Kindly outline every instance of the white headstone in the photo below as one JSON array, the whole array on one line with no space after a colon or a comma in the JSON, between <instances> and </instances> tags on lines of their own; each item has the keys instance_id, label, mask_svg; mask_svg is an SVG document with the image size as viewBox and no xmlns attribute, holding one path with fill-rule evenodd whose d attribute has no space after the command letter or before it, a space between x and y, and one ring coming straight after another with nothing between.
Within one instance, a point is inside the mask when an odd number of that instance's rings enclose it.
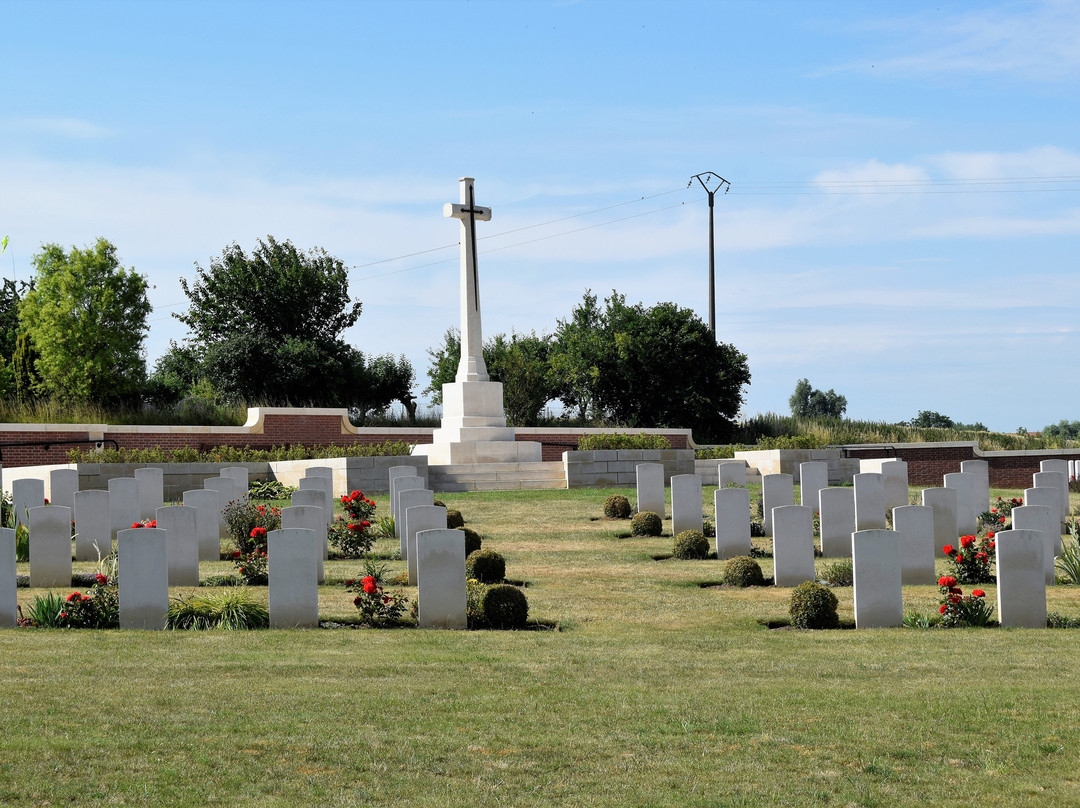
<instances>
[{"instance_id":1,"label":"white headstone","mask_svg":"<svg viewBox=\"0 0 1080 808\"><path fill-rule=\"evenodd\" d=\"M639 512L650 512L655 513L663 519L666 514L664 467L662 463L638 463L635 467L636 478L637 506Z\"/></svg>"},{"instance_id":2,"label":"white headstone","mask_svg":"<svg viewBox=\"0 0 1080 808\"><path fill-rule=\"evenodd\" d=\"M75 539L75 557L77 561L96 561L108 557L112 551L112 526L110 504L110 493L102 490L76 491L73 498L74 504L73 508L76 534Z\"/></svg>"},{"instance_id":3,"label":"white headstone","mask_svg":"<svg viewBox=\"0 0 1080 808\"><path fill-rule=\"evenodd\" d=\"M0 528L0 628L14 628L17 623L17 596L16 547L15 530L11 528Z\"/></svg>"},{"instance_id":4,"label":"white headstone","mask_svg":"<svg viewBox=\"0 0 1080 808\"><path fill-rule=\"evenodd\" d=\"M400 491L398 497L398 511L402 517L402 526L403 530L402 539L405 543L406 551L403 558L407 561L410 585L416 582L416 560L411 554L415 541L416 530L410 528L408 511L414 507L433 506L434 495L430 490L421 488ZM414 539L410 543L410 536Z\"/></svg>"},{"instance_id":5,"label":"white headstone","mask_svg":"<svg viewBox=\"0 0 1080 808\"><path fill-rule=\"evenodd\" d=\"M134 476L139 484L139 504L140 518L152 519L157 509L163 506L164 501L163 490L163 469L154 467L147 467L134 470Z\"/></svg>"},{"instance_id":6,"label":"white headstone","mask_svg":"<svg viewBox=\"0 0 1080 808\"><path fill-rule=\"evenodd\" d=\"M799 464L800 482L800 497L802 505L810 507L816 512L819 507L819 491L828 487L828 464L823 461L811 461Z\"/></svg>"},{"instance_id":7,"label":"white headstone","mask_svg":"<svg viewBox=\"0 0 1080 808\"><path fill-rule=\"evenodd\" d=\"M976 509L976 517L987 511L990 507L989 463L984 460L967 460L961 462L961 472L974 475L977 481L976 486L976 493L973 499Z\"/></svg>"},{"instance_id":8,"label":"white headstone","mask_svg":"<svg viewBox=\"0 0 1080 808\"><path fill-rule=\"evenodd\" d=\"M886 529L886 500L884 476L879 472L858 473L853 476L855 504L856 526L857 531L882 529Z\"/></svg>"},{"instance_id":9,"label":"white headstone","mask_svg":"<svg viewBox=\"0 0 1080 808\"><path fill-rule=\"evenodd\" d=\"M903 585L932 585L936 582L934 544L934 513L931 507L920 505L905 505L893 509L893 523L898 542L901 571L901 581Z\"/></svg>"},{"instance_id":10,"label":"white headstone","mask_svg":"<svg viewBox=\"0 0 1080 808\"><path fill-rule=\"evenodd\" d=\"M794 502L794 484L792 474L767 474L762 476L763 515L766 535L773 536L772 510L778 507L792 506Z\"/></svg>"},{"instance_id":11,"label":"white headstone","mask_svg":"<svg viewBox=\"0 0 1080 808\"><path fill-rule=\"evenodd\" d=\"M957 490L957 518L959 535L973 535L977 533L977 520L982 510L976 511L979 494L979 479L972 474L960 473L945 474L943 478L944 487ZM988 502L983 510L988 509Z\"/></svg>"},{"instance_id":12,"label":"white headstone","mask_svg":"<svg viewBox=\"0 0 1080 808\"><path fill-rule=\"evenodd\" d=\"M314 466L308 468L304 475L308 477L322 477L331 480L330 490L332 499L335 493L334 488L334 471L332 467L326 466Z\"/></svg>"},{"instance_id":13,"label":"white headstone","mask_svg":"<svg viewBox=\"0 0 1080 808\"><path fill-rule=\"evenodd\" d=\"M250 486L250 474L248 468L243 466L224 467L219 471L219 475L234 480L238 484L238 488L246 496Z\"/></svg>"},{"instance_id":14,"label":"white headstone","mask_svg":"<svg viewBox=\"0 0 1080 808\"><path fill-rule=\"evenodd\" d=\"M1069 501L1068 478L1066 473L1053 469L1046 471L1041 471L1033 475L1033 487L1055 487L1059 493L1058 503L1059 507L1060 523L1064 524L1068 521L1069 511ZM1044 464L1050 461L1043 461Z\"/></svg>"},{"instance_id":15,"label":"white headstone","mask_svg":"<svg viewBox=\"0 0 1080 808\"><path fill-rule=\"evenodd\" d=\"M44 481L39 479L25 478L17 478L12 481L12 494L16 525L27 524L27 512L30 508L43 506L45 497Z\"/></svg>"},{"instance_id":16,"label":"white headstone","mask_svg":"<svg viewBox=\"0 0 1080 808\"><path fill-rule=\"evenodd\" d=\"M1054 560L1055 554L1055 538L1059 544L1061 540L1057 511L1052 507L1031 504L1014 508L1011 513L1012 519L1012 529L1017 530L1034 530L1040 532L1044 539L1045 584L1052 585L1056 582L1056 572Z\"/></svg>"},{"instance_id":17,"label":"white headstone","mask_svg":"<svg viewBox=\"0 0 1080 808\"><path fill-rule=\"evenodd\" d=\"M880 466L880 472L883 476L885 492L886 508L890 510L897 507L909 505L908 468L907 462L897 459L889 459L882 462Z\"/></svg>"},{"instance_id":18,"label":"white headstone","mask_svg":"<svg viewBox=\"0 0 1080 808\"><path fill-rule=\"evenodd\" d=\"M393 496L393 509L395 516L395 532L400 541L400 551L403 559L407 561L407 548L405 540L404 521L404 515L398 504L403 491L423 489L426 487L423 479L419 477L403 477L395 479L395 490Z\"/></svg>"},{"instance_id":19,"label":"white headstone","mask_svg":"<svg viewBox=\"0 0 1080 808\"><path fill-rule=\"evenodd\" d=\"M318 628L318 566L323 561L318 545L318 536L316 530L294 527L268 531L268 591L270 628ZM311 506L295 506L282 511L292 510Z\"/></svg>"},{"instance_id":20,"label":"white headstone","mask_svg":"<svg viewBox=\"0 0 1080 808\"><path fill-rule=\"evenodd\" d=\"M199 547L197 531L197 507L182 506L158 507L154 513L158 529L166 531L167 577L170 586L189 586L194 587L199 585Z\"/></svg>"},{"instance_id":21,"label":"white headstone","mask_svg":"<svg viewBox=\"0 0 1080 808\"><path fill-rule=\"evenodd\" d=\"M998 619L1002 627L1046 628L1047 614L1045 580L1044 539L1040 531L1015 529L996 533L997 599Z\"/></svg>"},{"instance_id":22,"label":"white headstone","mask_svg":"<svg viewBox=\"0 0 1080 808\"><path fill-rule=\"evenodd\" d=\"M74 508L74 495L79 489L79 474L77 469L67 468L50 470L49 499L50 504L65 507Z\"/></svg>"},{"instance_id":23,"label":"white headstone","mask_svg":"<svg viewBox=\"0 0 1080 808\"><path fill-rule=\"evenodd\" d=\"M1060 514L1060 491L1053 485L1049 486L1025 489L1023 498L1024 506L1040 506L1049 508L1056 517ZM1053 532L1053 555L1060 555L1062 551L1061 526L1059 522Z\"/></svg>"},{"instance_id":24,"label":"white headstone","mask_svg":"<svg viewBox=\"0 0 1080 808\"><path fill-rule=\"evenodd\" d=\"M1064 481L1062 485L1063 500L1062 501L1062 516L1061 520L1063 523L1067 521L1069 514L1069 494L1068 487L1069 475L1068 464L1066 460L1054 459L1049 460L1044 460L1040 462L1040 472L1057 472L1064 475Z\"/></svg>"},{"instance_id":25,"label":"white headstone","mask_svg":"<svg viewBox=\"0 0 1080 808\"><path fill-rule=\"evenodd\" d=\"M718 488L714 494L715 522L715 545L718 559L727 559L739 556L749 555L751 548L750 519L750 499L748 490L744 488Z\"/></svg>"},{"instance_id":26,"label":"white headstone","mask_svg":"<svg viewBox=\"0 0 1080 808\"><path fill-rule=\"evenodd\" d=\"M944 558L943 546L948 545L955 545L959 537L957 516L958 500L958 493L956 489L950 488L930 488L922 490L922 504L932 508L934 515L934 552L936 558Z\"/></svg>"},{"instance_id":27,"label":"white headstone","mask_svg":"<svg viewBox=\"0 0 1080 808\"><path fill-rule=\"evenodd\" d=\"M855 529L855 496L853 488L828 488L819 490L819 517L822 555L826 557L851 557L851 536Z\"/></svg>"},{"instance_id":28,"label":"white headstone","mask_svg":"<svg viewBox=\"0 0 1080 808\"><path fill-rule=\"evenodd\" d=\"M446 508L442 506L435 506L428 503L409 507L408 499L403 497L403 501L406 506L404 511L407 535L409 585L417 585L418 571L416 549L417 544L416 537L417 533L424 530L447 529ZM411 493L423 493L422 489Z\"/></svg>"},{"instance_id":29,"label":"white headstone","mask_svg":"<svg viewBox=\"0 0 1080 808\"><path fill-rule=\"evenodd\" d=\"M71 508L50 505L30 508L28 513L30 564L30 586L35 587L68 587L72 583Z\"/></svg>"},{"instance_id":30,"label":"white headstone","mask_svg":"<svg viewBox=\"0 0 1080 808\"><path fill-rule=\"evenodd\" d=\"M139 482L134 478L114 478L108 481L111 526L114 536L118 536L120 530L130 529L133 524L142 521L139 500Z\"/></svg>"},{"instance_id":31,"label":"white headstone","mask_svg":"<svg viewBox=\"0 0 1080 808\"><path fill-rule=\"evenodd\" d=\"M746 462L742 460L720 460L718 463L718 483L720 488L727 487L734 485L745 488L747 485Z\"/></svg>"},{"instance_id":32,"label":"white headstone","mask_svg":"<svg viewBox=\"0 0 1080 808\"><path fill-rule=\"evenodd\" d=\"M391 516L397 519L396 508L395 504L396 500L396 480L400 478L409 477L418 477L417 469L414 466L402 465L390 467L388 471L388 491L390 499L390 503L389 507Z\"/></svg>"},{"instance_id":33,"label":"white headstone","mask_svg":"<svg viewBox=\"0 0 1080 808\"><path fill-rule=\"evenodd\" d=\"M220 493L212 489L195 489L183 492L183 505L196 508L196 530L199 561L219 561L221 555L219 522L220 514Z\"/></svg>"},{"instance_id":34,"label":"white headstone","mask_svg":"<svg viewBox=\"0 0 1080 808\"><path fill-rule=\"evenodd\" d=\"M903 610L899 540L894 530L875 529L855 532L852 537L854 581L854 608L857 629L867 628L900 627L903 622Z\"/></svg>"},{"instance_id":35,"label":"white headstone","mask_svg":"<svg viewBox=\"0 0 1080 808\"><path fill-rule=\"evenodd\" d=\"M702 478L696 474L673 475L670 479L671 486L672 516L672 531L675 536L684 531L689 530L702 531L703 525Z\"/></svg>"},{"instance_id":36,"label":"white headstone","mask_svg":"<svg viewBox=\"0 0 1080 808\"><path fill-rule=\"evenodd\" d=\"M119 620L121 629L149 629L160 630L165 628L168 609L168 576L167 543L165 531L157 528L127 528L119 531L117 536L118 550L118 580Z\"/></svg>"},{"instance_id":37,"label":"white headstone","mask_svg":"<svg viewBox=\"0 0 1080 808\"><path fill-rule=\"evenodd\" d=\"M320 476L313 476L309 475L299 480L298 485L298 490L318 490L323 493L324 505L328 521L332 521L334 514L333 482L331 478Z\"/></svg>"},{"instance_id":38,"label":"white headstone","mask_svg":"<svg viewBox=\"0 0 1080 808\"><path fill-rule=\"evenodd\" d=\"M774 508L772 512L773 532L774 585L792 588L806 581L815 581L813 529L813 509L807 506L788 505ZM789 475L766 475L771 476L791 476Z\"/></svg>"},{"instance_id":39,"label":"white headstone","mask_svg":"<svg viewBox=\"0 0 1080 808\"><path fill-rule=\"evenodd\" d=\"M289 529L293 528L310 530L314 533L316 546L319 550L316 568L316 579L318 583L323 583L325 579L325 573L324 554L321 548L327 544L327 527L324 517L324 511L321 506L309 505L295 505L281 509L281 521L282 529Z\"/></svg>"},{"instance_id":40,"label":"white headstone","mask_svg":"<svg viewBox=\"0 0 1080 808\"><path fill-rule=\"evenodd\" d=\"M218 529L219 537L225 537L229 535L223 512L228 505L235 500L234 491L234 485L235 481L229 478L217 477L210 477L203 481L203 489L217 491L219 503L217 511Z\"/></svg>"},{"instance_id":41,"label":"white headstone","mask_svg":"<svg viewBox=\"0 0 1080 808\"><path fill-rule=\"evenodd\" d=\"M418 625L423 628L467 628L465 581L465 536L463 531L450 529L421 530L416 536L416 552L419 583L418 588Z\"/></svg>"}]
</instances>

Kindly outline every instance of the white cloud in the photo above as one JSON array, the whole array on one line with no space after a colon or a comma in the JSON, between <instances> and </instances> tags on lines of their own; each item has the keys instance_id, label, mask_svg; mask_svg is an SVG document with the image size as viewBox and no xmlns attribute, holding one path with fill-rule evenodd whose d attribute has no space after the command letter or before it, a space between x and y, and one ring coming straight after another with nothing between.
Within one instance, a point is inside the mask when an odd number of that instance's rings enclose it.
<instances>
[{"instance_id":1,"label":"white cloud","mask_svg":"<svg viewBox=\"0 0 1080 808\"><path fill-rule=\"evenodd\" d=\"M0 119L0 132L5 132L25 135L55 137L74 140L85 140L103 138L112 135L112 130L89 121L71 118L37 118L26 117L18 118Z\"/></svg>"}]
</instances>

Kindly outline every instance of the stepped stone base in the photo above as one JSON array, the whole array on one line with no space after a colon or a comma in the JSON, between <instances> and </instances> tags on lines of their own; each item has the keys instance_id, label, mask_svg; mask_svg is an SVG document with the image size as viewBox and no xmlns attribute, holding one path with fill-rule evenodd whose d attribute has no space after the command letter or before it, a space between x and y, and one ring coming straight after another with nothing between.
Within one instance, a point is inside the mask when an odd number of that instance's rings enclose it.
<instances>
[{"instance_id":1,"label":"stepped stone base","mask_svg":"<svg viewBox=\"0 0 1080 808\"><path fill-rule=\"evenodd\" d=\"M546 489L562 489L566 487L563 466L560 462L512 462L508 463L450 464L429 466L429 483L432 490L446 492L527 490Z\"/></svg>"}]
</instances>

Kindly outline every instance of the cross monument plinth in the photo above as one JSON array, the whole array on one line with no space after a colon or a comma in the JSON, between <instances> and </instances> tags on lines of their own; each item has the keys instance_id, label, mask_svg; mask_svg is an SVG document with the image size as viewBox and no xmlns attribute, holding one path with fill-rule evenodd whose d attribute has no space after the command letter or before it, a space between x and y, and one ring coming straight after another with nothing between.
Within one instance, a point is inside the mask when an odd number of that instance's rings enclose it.
<instances>
[{"instance_id":1,"label":"cross monument plinth","mask_svg":"<svg viewBox=\"0 0 1080 808\"><path fill-rule=\"evenodd\" d=\"M415 446L414 454L427 456L430 465L445 465L517 462L540 462L542 454L540 443L516 441L513 428L506 425L502 383L490 381L483 358L476 236L476 222L491 220L491 209L477 206L474 200L473 178L460 179L461 202L444 205L444 217L458 219L461 225L460 275L461 355L455 382L443 385L443 415L440 428L433 430L433 443Z\"/></svg>"}]
</instances>

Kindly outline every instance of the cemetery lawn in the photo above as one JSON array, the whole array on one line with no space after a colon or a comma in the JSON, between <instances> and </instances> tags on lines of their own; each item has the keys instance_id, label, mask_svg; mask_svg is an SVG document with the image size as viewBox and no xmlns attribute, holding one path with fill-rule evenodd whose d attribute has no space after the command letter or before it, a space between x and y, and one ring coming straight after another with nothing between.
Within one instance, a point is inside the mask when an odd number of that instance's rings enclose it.
<instances>
[{"instance_id":1,"label":"cemetery lawn","mask_svg":"<svg viewBox=\"0 0 1080 808\"><path fill-rule=\"evenodd\" d=\"M0 802L13 805L332 806L927 806L1074 806L1080 803L1080 630L770 630L761 622L785 618L790 590L702 588L720 579L724 562L653 560L671 551L671 539L615 538L630 525L600 518L605 497L626 489L440 495L507 558L507 576L526 581L531 615L556 629L515 632L324 629L308 631L200 632L77 631L21 629L0 632ZM339 584L320 589L322 619L339 620L354 614L349 593ZM1049 609L1080 618L1080 588L1057 586L1049 593ZM936 587L906 587L905 609L937 610ZM329 581L355 576L358 562L328 562ZM852 619L852 590L838 588L842 619ZM223 562L203 566L202 576L231 569ZM41 590L20 590L24 605Z\"/></svg>"}]
</instances>

